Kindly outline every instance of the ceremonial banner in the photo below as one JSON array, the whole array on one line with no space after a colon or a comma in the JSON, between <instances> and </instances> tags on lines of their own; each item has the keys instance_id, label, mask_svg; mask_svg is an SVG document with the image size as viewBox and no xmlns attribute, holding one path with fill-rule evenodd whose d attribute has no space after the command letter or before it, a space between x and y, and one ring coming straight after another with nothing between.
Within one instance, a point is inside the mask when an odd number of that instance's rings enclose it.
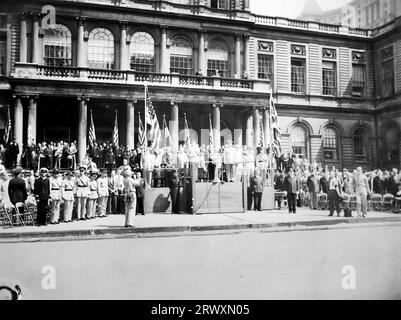
<instances>
[{"instance_id":1,"label":"ceremonial banner","mask_svg":"<svg viewBox=\"0 0 401 320\"><path fill-rule=\"evenodd\" d=\"M171 138L168 127L166 122L165 115L163 115L163 133L164 143L163 147L171 147Z\"/></svg>"},{"instance_id":2,"label":"ceremonial banner","mask_svg":"<svg viewBox=\"0 0 401 320\"><path fill-rule=\"evenodd\" d=\"M273 99L273 95L271 90L270 94L269 105L269 114L270 120L269 120L271 127L271 138L270 138L274 154L278 157L281 156L282 151L281 148L281 131L278 125L278 117L276 108Z\"/></svg>"},{"instance_id":3,"label":"ceremonial banner","mask_svg":"<svg viewBox=\"0 0 401 320\"><path fill-rule=\"evenodd\" d=\"M211 116L209 113L209 148L210 150L214 150L214 141L213 130Z\"/></svg>"},{"instance_id":4,"label":"ceremonial banner","mask_svg":"<svg viewBox=\"0 0 401 320\"><path fill-rule=\"evenodd\" d=\"M31 124L29 124L28 127L27 143L27 144L29 147L32 146L33 135L32 130Z\"/></svg>"},{"instance_id":5,"label":"ceremonial banner","mask_svg":"<svg viewBox=\"0 0 401 320\"><path fill-rule=\"evenodd\" d=\"M7 144L10 142L12 130L12 126L10 113L10 109L8 106L7 117L7 123L5 127L4 137L4 141L6 145Z\"/></svg>"},{"instance_id":6,"label":"ceremonial banner","mask_svg":"<svg viewBox=\"0 0 401 320\"><path fill-rule=\"evenodd\" d=\"M263 118L261 115L259 118L260 127L259 134L259 143L258 145L263 148L266 148L266 145L264 131L265 129L263 125Z\"/></svg>"},{"instance_id":7,"label":"ceremonial banner","mask_svg":"<svg viewBox=\"0 0 401 320\"><path fill-rule=\"evenodd\" d=\"M147 127L147 140L152 141L151 145L149 148L151 151L160 150L162 141L161 136L162 135L156 113L153 105L148 93L148 88L149 87L145 86L145 102L146 100L145 107L145 120Z\"/></svg>"},{"instance_id":8,"label":"ceremonial banner","mask_svg":"<svg viewBox=\"0 0 401 320\"><path fill-rule=\"evenodd\" d=\"M144 126L141 117L140 112L138 112L139 125L138 130L138 142L140 147L145 147L145 145L146 139Z\"/></svg>"},{"instance_id":9,"label":"ceremonial banner","mask_svg":"<svg viewBox=\"0 0 401 320\"><path fill-rule=\"evenodd\" d=\"M117 111L116 109L115 120L114 127L112 137L113 145L116 147L120 146L119 145L119 141L118 124L117 115Z\"/></svg>"},{"instance_id":10,"label":"ceremonial banner","mask_svg":"<svg viewBox=\"0 0 401 320\"><path fill-rule=\"evenodd\" d=\"M92 110L90 110L90 117L89 134L89 146L93 148L95 141L96 143L96 138L94 122L93 119Z\"/></svg>"},{"instance_id":11,"label":"ceremonial banner","mask_svg":"<svg viewBox=\"0 0 401 320\"><path fill-rule=\"evenodd\" d=\"M184 122L185 138L185 145L188 147L191 143L190 135L189 131L189 127L186 116L186 113L184 113Z\"/></svg>"}]
</instances>

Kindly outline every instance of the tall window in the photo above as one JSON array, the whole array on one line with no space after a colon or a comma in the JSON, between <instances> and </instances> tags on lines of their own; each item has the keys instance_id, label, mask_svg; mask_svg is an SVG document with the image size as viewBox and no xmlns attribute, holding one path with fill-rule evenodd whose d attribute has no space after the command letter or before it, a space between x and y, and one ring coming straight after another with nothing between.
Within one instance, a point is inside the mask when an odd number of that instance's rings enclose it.
<instances>
[{"instance_id":1,"label":"tall window","mask_svg":"<svg viewBox=\"0 0 401 320\"><path fill-rule=\"evenodd\" d=\"M292 150L294 154L301 158L307 158L307 135L306 131L304 127L300 125L295 125L291 131L291 144Z\"/></svg>"},{"instance_id":2,"label":"tall window","mask_svg":"<svg viewBox=\"0 0 401 320\"><path fill-rule=\"evenodd\" d=\"M306 84L306 75L305 60L303 59L291 59L291 91L295 93L306 93L305 82Z\"/></svg>"},{"instance_id":3,"label":"tall window","mask_svg":"<svg viewBox=\"0 0 401 320\"><path fill-rule=\"evenodd\" d=\"M381 88L381 92L383 97L389 97L395 93L394 84L394 60L393 47L391 46L380 51L381 66L380 71Z\"/></svg>"},{"instance_id":4,"label":"tall window","mask_svg":"<svg viewBox=\"0 0 401 320\"><path fill-rule=\"evenodd\" d=\"M335 96L336 94L336 63L332 62L327 62L323 61L322 66L322 73L323 91L323 95L328 95Z\"/></svg>"},{"instance_id":5,"label":"tall window","mask_svg":"<svg viewBox=\"0 0 401 320\"><path fill-rule=\"evenodd\" d=\"M173 40L171 44L170 51L170 73L178 73L184 75L189 75L193 74L193 51L192 46L190 42L184 38L178 37Z\"/></svg>"},{"instance_id":6,"label":"tall window","mask_svg":"<svg viewBox=\"0 0 401 320\"><path fill-rule=\"evenodd\" d=\"M0 75L5 75L5 70L6 52L6 41L0 41Z\"/></svg>"},{"instance_id":7,"label":"tall window","mask_svg":"<svg viewBox=\"0 0 401 320\"><path fill-rule=\"evenodd\" d=\"M369 138L367 130L363 128L359 128L355 130L353 138L354 144L354 156L355 160L364 161L368 160L368 138Z\"/></svg>"},{"instance_id":8,"label":"tall window","mask_svg":"<svg viewBox=\"0 0 401 320\"><path fill-rule=\"evenodd\" d=\"M213 76L217 74L222 77L229 77L229 53L227 49L223 44L219 43L213 43L209 48L207 52L207 76Z\"/></svg>"},{"instance_id":9,"label":"tall window","mask_svg":"<svg viewBox=\"0 0 401 320\"><path fill-rule=\"evenodd\" d=\"M324 159L330 161L334 161L338 160L338 144L337 133L335 129L329 127L324 130L323 139L323 149Z\"/></svg>"},{"instance_id":10,"label":"tall window","mask_svg":"<svg viewBox=\"0 0 401 320\"><path fill-rule=\"evenodd\" d=\"M270 55L259 54L258 57L258 78L261 79L267 79L272 81L273 79L273 57L274 56Z\"/></svg>"},{"instance_id":11,"label":"tall window","mask_svg":"<svg viewBox=\"0 0 401 320\"><path fill-rule=\"evenodd\" d=\"M132 35L130 47L130 68L138 72L155 72L155 52L154 41L153 37L149 34L145 32L137 32Z\"/></svg>"},{"instance_id":12,"label":"tall window","mask_svg":"<svg viewBox=\"0 0 401 320\"><path fill-rule=\"evenodd\" d=\"M44 64L50 66L72 66L71 43L71 32L66 26L62 25L58 25L57 28L52 29L44 28L44 35L43 42L44 48L43 52L44 54Z\"/></svg>"},{"instance_id":13,"label":"tall window","mask_svg":"<svg viewBox=\"0 0 401 320\"><path fill-rule=\"evenodd\" d=\"M114 68L114 38L110 30L103 28L94 28L89 35L88 46L88 57L89 67L93 68L110 69Z\"/></svg>"},{"instance_id":14,"label":"tall window","mask_svg":"<svg viewBox=\"0 0 401 320\"><path fill-rule=\"evenodd\" d=\"M393 128L388 129L385 134L385 138L386 154L388 160L392 161L399 160L400 139L399 129L393 127Z\"/></svg>"},{"instance_id":15,"label":"tall window","mask_svg":"<svg viewBox=\"0 0 401 320\"><path fill-rule=\"evenodd\" d=\"M365 65L359 64L353 64L352 67L352 95L356 97L363 97L365 94L366 69Z\"/></svg>"},{"instance_id":16,"label":"tall window","mask_svg":"<svg viewBox=\"0 0 401 320\"><path fill-rule=\"evenodd\" d=\"M211 8L223 9L227 9L227 0L211 0Z\"/></svg>"}]
</instances>

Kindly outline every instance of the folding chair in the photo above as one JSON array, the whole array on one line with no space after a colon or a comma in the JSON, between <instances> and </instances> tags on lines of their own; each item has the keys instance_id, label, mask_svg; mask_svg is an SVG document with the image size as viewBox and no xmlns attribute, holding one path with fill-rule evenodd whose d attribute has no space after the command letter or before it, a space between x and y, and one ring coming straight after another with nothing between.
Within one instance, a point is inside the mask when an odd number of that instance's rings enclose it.
<instances>
[{"instance_id":1,"label":"folding chair","mask_svg":"<svg viewBox=\"0 0 401 320\"><path fill-rule=\"evenodd\" d=\"M23 203L17 203L15 206L18 213L23 215L25 225L29 224L33 226L37 225L36 224L36 217L33 213L33 212L28 209L28 206ZM21 214L21 208L23 208L23 212Z\"/></svg>"},{"instance_id":2,"label":"folding chair","mask_svg":"<svg viewBox=\"0 0 401 320\"><path fill-rule=\"evenodd\" d=\"M16 207L12 205L7 205L5 208L6 211L11 218L14 227L15 226L25 226L23 218L23 215L16 211Z\"/></svg>"},{"instance_id":3,"label":"folding chair","mask_svg":"<svg viewBox=\"0 0 401 320\"><path fill-rule=\"evenodd\" d=\"M394 195L388 193L383 196L382 209L382 211L386 211L387 208L389 208L389 211L392 211L393 207L394 199Z\"/></svg>"},{"instance_id":4,"label":"folding chair","mask_svg":"<svg viewBox=\"0 0 401 320\"><path fill-rule=\"evenodd\" d=\"M37 214L37 208L35 203L27 202L26 207L27 211L36 226Z\"/></svg>"},{"instance_id":5,"label":"folding chair","mask_svg":"<svg viewBox=\"0 0 401 320\"><path fill-rule=\"evenodd\" d=\"M355 210L356 210L357 198L356 194L351 194L350 197L349 201L350 209Z\"/></svg>"},{"instance_id":6,"label":"folding chair","mask_svg":"<svg viewBox=\"0 0 401 320\"><path fill-rule=\"evenodd\" d=\"M377 193L373 194L372 193L370 200L368 201L369 207L369 209L371 209L374 211L382 211L383 207L383 200L381 194L375 194Z\"/></svg>"},{"instance_id":7,"label":"folding chair","mask_svg":"<svg viewBox=\"0 0 401 320\"><path fill-rule=\"evenodd\" d=\"M326 210L327 208L327 199L328 201L327 194L325 193L321 193L317 194L317 205L320 210Z\"/></svg>"},{"instance_id":8,"label":"folding chair","mask_svg":"<svg viewBox=\"0 0 401 320\"><path fill-rule=\"evenodd\" d=\"M7 211L4 206L0 206L0 218L3 229L6 226L13 228L13 225L12 218Z\"/></svg>"}]
</instances>

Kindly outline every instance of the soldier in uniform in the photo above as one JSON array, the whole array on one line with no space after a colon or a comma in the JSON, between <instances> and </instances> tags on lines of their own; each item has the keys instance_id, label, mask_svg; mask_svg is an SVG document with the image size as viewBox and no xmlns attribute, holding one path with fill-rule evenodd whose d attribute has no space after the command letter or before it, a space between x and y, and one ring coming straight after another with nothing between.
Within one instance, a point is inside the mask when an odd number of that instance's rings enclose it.
<instances>
[{"instance_id":1,"label":"soldier in uniform","mask_svg":"<svg viewBox=\"0 0 401 320\"><path fill-rule=\"evenodd\" d=\"M87 199L89 192L89 180L87 176L85 174L86 169L83 165L79 166L79 172L76 177L75 182L76 195L77 207L77 215L79 220L85 220L86 212L86 205Z\"/></svg>"},{"instance_id":2,"label":"soldier in uniform","mask_svg":"<svg viewBox=\"0 0 401 320\"><path fill-rule=\"evenodd\" d=\"M97 198L98 200L98 182L97 184L98 171L96 170L97 171L92 171L90 174L90 179L88 184L89 188L89 192L87 202L87 211L86 218L89 219L94 219L95 217Z\"/></svg>"},{"instance_id":3,"label":"soldier in uniform","mask_svg":"<svg viewBox=\"0 0 401 320\"><path fill-rule=\"evenodd\" d=\"M106 217L106 212L109 194L108 187L108 182L107 171L108 170L104 169L101 172L101 176L97 179L98 189L98 216L101 217Z\"/></svg>"},{"instance_id":4,"label":"soldier in uniform","mask_svg":"<svg viewBox=\"0 0 401 320\"><path fill-rule=\"evenodd\" d=\"M362 173L362 168L358 167L353 181L356 197L357 207L357 211L358 217L361 217L361 209L362 211L362 217L366 219L367 211L367 197L370 193L367 177Z\"/></svg>"},{"instance_id":5,"label":"soldier in uniform","mask_svg":"<svg viewBox=\"0 0 401 320\"><path fill-rule=\"evenodd\" d=\"M61 197L64 202L64 208L63 212L64 216L64 222L72 222L73 200L74 202L74 192L75 184L72 178L73 172L71 171L67 171L66 174L66 179L63 180L61 184Z\"/></svg>"},{"instance_id":6,"label":"soldier in uniform","mask_svg":"<svg viewBox=\"0 0 401 320\"><path fill-rule=\"evenodd\" d=\"M40 168L40 176L35 180L34 187L33 191L37 200L38 200L37 205L37 221L38 225L47 225L46 219L48 210L48 204L50 196L50 183L46 176L48 172L48 168Z\"/></svg>"},{"instance_id":7,"label":"soldier in uniform","mask_svg":"<svg viewBox=\"0 0 401 320\"><path fill-rule=\"evenodd\" d=\"M52 171L52 176L49 180L50 184L50 197L51 201L50 206L50 223L53 224L58 224L59 222L60 213L61 195L61 188L62 180L57 169L56 169Z\"/></svg>"}]
</instances>

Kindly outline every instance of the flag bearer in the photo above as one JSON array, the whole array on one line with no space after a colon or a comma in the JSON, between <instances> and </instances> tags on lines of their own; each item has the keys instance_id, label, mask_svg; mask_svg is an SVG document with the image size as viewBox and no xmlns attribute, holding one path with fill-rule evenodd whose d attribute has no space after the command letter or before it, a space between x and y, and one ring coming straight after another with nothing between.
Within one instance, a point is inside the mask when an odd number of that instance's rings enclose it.
<instances>
[{"instance_id":1,"label":"flag bearer","mask_svg":"<svg viewBox=\"0 0 401 320\"><path fill-rule=\"evenodd\" d=\"M59 170L54 169L52 172L52 175L49 180L50 182L50 201L51 199L50 208L50 223L53 224L58 224L59 222L60 215L61 193L61 188L62 180L59 174Z\"/></svg>"},{"instance_id":2,"label":"flag bearer","mask_svg":"<svg viewBox=\"0 0 401 320\"><path fill-rule=\"evenodd\" d=\"M74 202L74 192L75 184L72 178L72 171L67 171L66 174L66 179L63 180L61 184L61 197L64 202L64 222L72 222L73 200Z\"/></svg>"}]
</instances>

